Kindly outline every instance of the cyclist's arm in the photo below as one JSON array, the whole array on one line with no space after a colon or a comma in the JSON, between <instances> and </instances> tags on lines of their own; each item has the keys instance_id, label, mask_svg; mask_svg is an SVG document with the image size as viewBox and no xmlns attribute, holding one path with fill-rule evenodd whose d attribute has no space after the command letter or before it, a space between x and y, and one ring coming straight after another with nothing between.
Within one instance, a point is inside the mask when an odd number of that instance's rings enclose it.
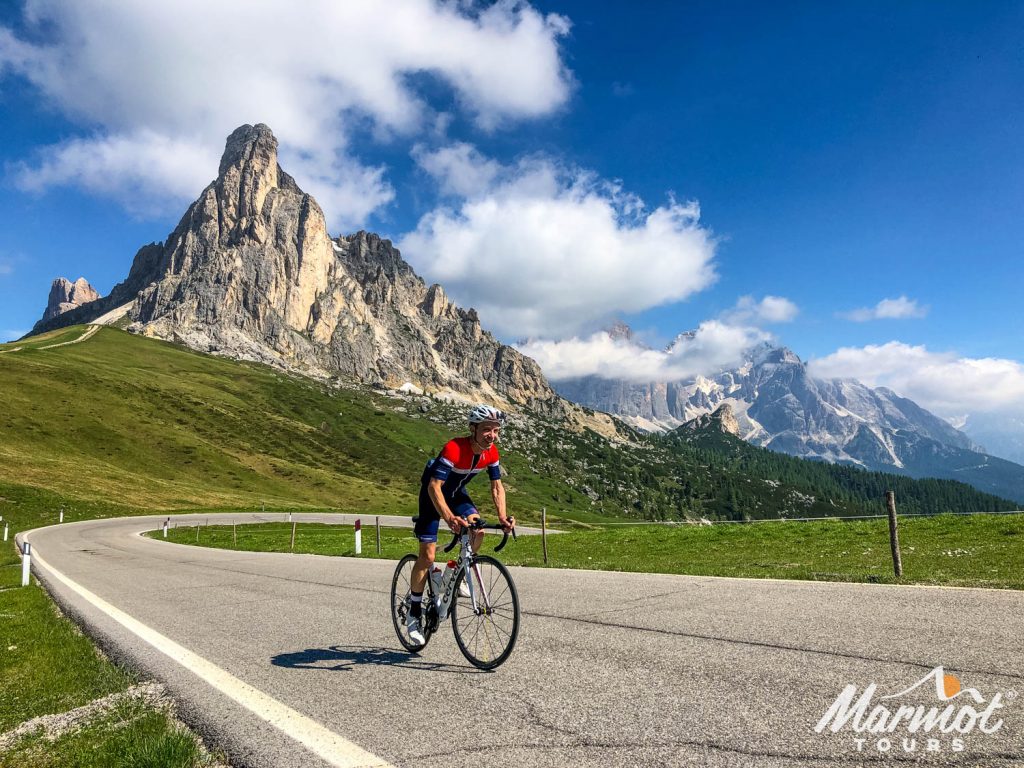
<instances>
[{"instance_id":1,"label":"cyclist's arm","mask_svg":"<svg viewBox=\"0 0 1024 768\"><path fill-rule=\"evenodd\" d=\"M492 499L496 508L500 524L504 527L511 522L514 526L514 518L510 521L506 513L506 503L504 487L500 479L491 480L491 489Z\"/></svg>"},{"instance_id":2,"label":"cyclist's arm","mask_svg":"<svg viewBox=\"0 0 1024 768\"><path fill-rule=\"evenodd\" d=\"M455 531L457 527L461 527L461 519L457 518L448 506L443 496L442 487L443 481L438 478L432 478L428 485L428 495L441 518Z\"/></svg>"}]
</instances>

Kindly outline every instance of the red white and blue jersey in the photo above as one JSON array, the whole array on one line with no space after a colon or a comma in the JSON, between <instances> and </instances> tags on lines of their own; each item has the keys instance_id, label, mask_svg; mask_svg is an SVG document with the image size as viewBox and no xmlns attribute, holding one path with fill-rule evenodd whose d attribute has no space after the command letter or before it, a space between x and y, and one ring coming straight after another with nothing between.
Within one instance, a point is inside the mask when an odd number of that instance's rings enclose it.
<instances>
[{"instance_id":1,"label":"red white and blue jersey","mask_svg":"<svg viewBox=\"0 0 1024 768\"><path fill-rule=\"evenodd\" d=\"M466 484L486 468L489 477L492 481L501 479L498 449L494 444L481 454L474 454L469 436L451 439L444 447L439 455L428 464L423 476L424 487L431 479L442 479L442 495L449 500L462 491Z\"/></svg>"}]
</instances>

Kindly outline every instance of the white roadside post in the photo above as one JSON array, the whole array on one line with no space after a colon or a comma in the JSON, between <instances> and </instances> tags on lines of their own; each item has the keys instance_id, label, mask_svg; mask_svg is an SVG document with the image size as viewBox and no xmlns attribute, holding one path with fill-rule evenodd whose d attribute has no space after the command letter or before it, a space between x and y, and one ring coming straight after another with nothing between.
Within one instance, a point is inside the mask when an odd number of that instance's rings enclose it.
<instances>
[{"instance_id":1,"label":"white roadside post","mask_svg":"<svg viewBox=\"0 0 1024 768\"><path fill-rule=\"evenodd\" d=\"M22 579L21 586L29 586L31 563L31 544L28 542L24 542L23 546L22 573Z\"/></svg>"},{"instance_id":2,"label":"white roadside post","mask_svg":"<svg viewBox=\"0 0 1024 768\"><path fill-rule=\"evenodd\" d=\"M61 506L59 514L59 523L63 523L64 519L64 508L65 507Z\"/></svg>"},{"instance_id":3,"label":"white roadside post","mask_svg":"<svg viewBox=\"0 0 1024 768\"><path fill-rule=\"evenodd\" d=\"M361 521L357 518L354 525L355 529L355 553L360 556L361 552Z\"/></svg>"},{"instance_id":4,"label":"white roadside post","mask_svg":"<svg viewBox=\"0 0 1024 768\"><path fill-rule=\"evenodd\" d=\"M166 519L163 525L163 538L167 539L168 535L168 531L169 519Z\"/></svg>"},{"instance_id":5,"label":"white roadside post","mask_svg":"<svg viewBox=\"0 0 1024 768\"><path fill-rule=\"evenodd\" d=\"M6 542L8 541L8 524L6 521L4 524L3 541Z\"/></svg>"}]
</instances>

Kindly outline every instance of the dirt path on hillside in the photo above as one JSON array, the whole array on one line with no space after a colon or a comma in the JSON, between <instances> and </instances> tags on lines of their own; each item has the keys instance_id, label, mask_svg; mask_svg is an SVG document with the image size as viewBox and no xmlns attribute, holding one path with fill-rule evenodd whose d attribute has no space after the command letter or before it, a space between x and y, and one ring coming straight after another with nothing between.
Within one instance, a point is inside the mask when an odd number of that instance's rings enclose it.
<instances>
[{"instance_id":1,"label":"dirt path on hillside","mask_svg":"<svg viewBox=\"0 0 1024 768\"><path fill-rule=\"evenodd\" d=\"M101 326L97 325L90 325L86 331L78 338L70 341L38 347L40 349L50 349L82 342L92 337L99 330Z\"/></svg>"},{"instance_id":2,"label":"dirt path on hillside","mask_svg":"<svg viewBox=\"0 0 1024 768\"><path fill-rule=\"evenodd\" d=\"M102 326L100 325L89 325L86 331L79 337L70 341L64 342L39 347L36 349L50 349L78 343L85 341L92 337ZM0 350L0 354L12 353L24 349L24 347L16 347L11 349L4 349Z\"/></svg>"}]
</instances>

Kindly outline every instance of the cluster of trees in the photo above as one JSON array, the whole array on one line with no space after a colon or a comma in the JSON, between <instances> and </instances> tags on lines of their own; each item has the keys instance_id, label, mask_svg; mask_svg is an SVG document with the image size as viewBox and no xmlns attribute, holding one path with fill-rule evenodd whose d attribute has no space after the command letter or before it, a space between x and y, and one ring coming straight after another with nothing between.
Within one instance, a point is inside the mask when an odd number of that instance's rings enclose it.
<instances>
[{"instance_id":1,"label":"cluster of trees","mask_svg":"<svg viewBox=\"0 0 1024 768\"><path fill-rule=\"evenodd\" d=\"M615 445L593 434L545 436L532 449L546 476L562 477L577 493L552 492L552 503L561 508L603 512L655 520L694 518L741 520L786 517L846 516L884 513L884 494L888 489L895 492L900 513L990 512L1017 508L1014 503L953 480L918 479L798 458L756 447L711 427L705 432L644 437L635 446Z\"/></svg>"}]
</instances>

